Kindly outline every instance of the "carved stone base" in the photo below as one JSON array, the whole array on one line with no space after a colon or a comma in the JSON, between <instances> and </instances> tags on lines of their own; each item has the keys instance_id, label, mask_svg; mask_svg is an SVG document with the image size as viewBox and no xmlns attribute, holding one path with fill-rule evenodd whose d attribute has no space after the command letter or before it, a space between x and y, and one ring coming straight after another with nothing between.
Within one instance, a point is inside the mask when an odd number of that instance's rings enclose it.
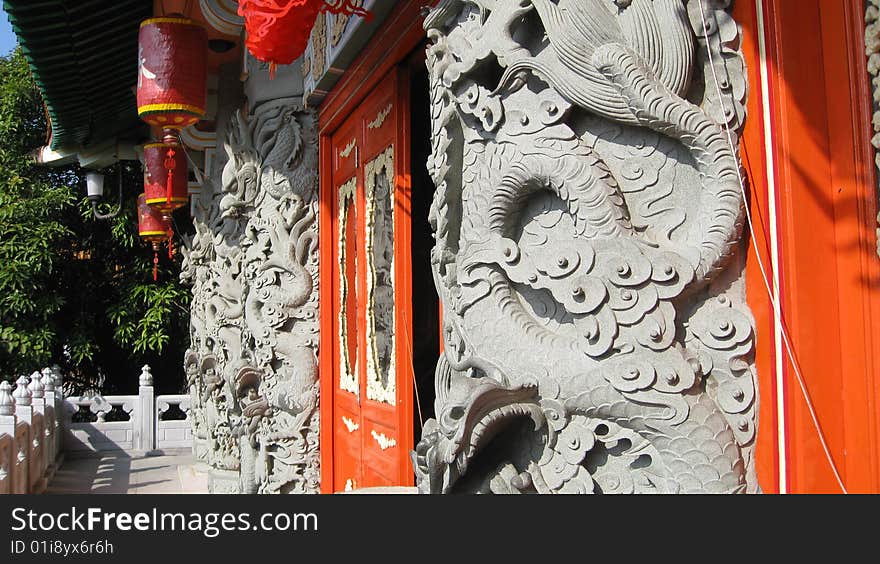
<instances>
[{"instance_id":1,"label":"carved stone base","mask_svg":"<svg viewBox=\"0 0 880 564\"><path fill-rule=\"evenodd\" d=\"M235 471L212 468L209 473L209 481L208 485L210 493L219 494L236 494L240 493L240 483L239 472Z\"/></svg>"},{"instance_id":2,"label":"carved stone base","mask_svg":"<svg viewBox=\"0 0 880 564\"><path fill-rule=\"evenodd\" d=\"M193 439L193 455L198 465L208 468L208 463L207 463L210 450L210 445L208 439L195 437Z\"/></svg>"},{"instance_id":3,"label":"carved stone base","mask_svg":"<svg viewBox=\"0 0 880 564\"><path fill-rule=\"evenodd\" d=\"M339 495L416 495L420 493L417 487L394 486L395 487L382 487L362 488L346 492L339 492Z\"/></svg>"}]
</instances>

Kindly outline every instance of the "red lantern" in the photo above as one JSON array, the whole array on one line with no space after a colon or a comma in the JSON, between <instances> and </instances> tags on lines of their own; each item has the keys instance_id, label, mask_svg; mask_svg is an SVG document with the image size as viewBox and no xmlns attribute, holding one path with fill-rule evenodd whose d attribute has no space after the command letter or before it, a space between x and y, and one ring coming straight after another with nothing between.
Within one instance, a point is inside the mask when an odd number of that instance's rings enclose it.
<instances>
[{"instance_id":1,"label":"red lantern","mask_svg":"<svg viewBox=\"0 0 880 564\"><path fill-rule=\"evenodd\" d=\"M152 143L144 146L144 187L146 203L162 215L169 216L175 210L186 205L188 201L188 170L186 154L182 146L175 143Z\"/></svg>"},{"instance_id":2,"label":"red lantern","mask_svg":"<svg viewBox=\"0 0 880 564\"><path fill-rule=\"evenodd\" d=\"M207 96L207 34L204 28L194 21L184 17L171 16L148 19L141 23L139 38L139 71L137 89L138 116L150 125L161 127L165 130L166 138L182 128L195 124L204 116Z\"/></svg>"},{"instance_id":3,"label":"red lantern","mask_svg":"<svg viewBox=\"0 0 880 564\"><path fill-rule=\"evenodd\" d=\"M245 18L248 51L257 59L271 64L272 69L278 64L290 64L304 53L307 46L310 34L318 15L326 11L342 14L370 17L370 12L356 5L354 0L240 0L238 13Z\"/></svg>"},{"instance_id":4,"label":"red lantern","mask_svg":"<svg viewBox=\"0 0 880 564\"><path fill-rule=\"evenodd\" d=\"M171 225L170 218L162 215L159 211L147 204L147 199L145 194L141 194L138 198L138 225L140 237L147 242L152 244L154 252L154 261L153 276L155 281L158 276L158 265L159 261L158 256L159 247L163 241L168 241L170 255L172 251L171 240L173 233Z\"/></svg>"}]
</instances>

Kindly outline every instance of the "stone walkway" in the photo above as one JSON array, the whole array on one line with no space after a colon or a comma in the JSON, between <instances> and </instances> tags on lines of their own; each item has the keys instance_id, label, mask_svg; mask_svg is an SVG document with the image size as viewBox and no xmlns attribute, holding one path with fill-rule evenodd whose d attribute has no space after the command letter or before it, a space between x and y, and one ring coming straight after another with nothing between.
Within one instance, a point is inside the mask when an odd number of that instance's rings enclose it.
<instances>
[{"instance_id":1,"label":"stone walkway","mask_svg":"<svg viewBox=\"0 0 880 564\"><path fill-rule=\"evenodd\" d=\"M189 450L176 452L168 451L156 456L136 456L121 452L108 452L77 455L67 453L65 460L47 488L46 494L72 494L81 493L104 494L162 494L207 493L207 475L196 471L193 459Z\"/></svg>"}]
</instances>

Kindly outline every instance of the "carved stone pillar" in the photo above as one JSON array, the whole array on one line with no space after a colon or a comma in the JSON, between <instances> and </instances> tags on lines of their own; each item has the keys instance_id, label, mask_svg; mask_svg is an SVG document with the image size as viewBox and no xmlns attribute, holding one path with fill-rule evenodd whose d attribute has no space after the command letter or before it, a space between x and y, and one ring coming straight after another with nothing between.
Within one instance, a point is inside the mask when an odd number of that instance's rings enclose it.
<instances>
[{"instance_id":1,"label":"carved stone pillar","mask_svg":"<svg viewBox=\"0 0 880 564\"><path fill-rule=\"evenodd\" d=\"M196 233L186 253L183 277L193 285L192 346L185 361L193 399L196 454L210 466L211 491L245 493L313 493L319 489L317 356L318 336L317 172L318 166L316 115L301 106L301 98L250 100L251 116L231 109L237 106L221 103L225 159L219 158L218 170L205 172L209 180L194 204ZM285 91L296 91L296 85L275 83Z\"/></svg>"},{"instance_id":2,"label":"carved stone pillar","mask_svg":"<svg viewBox=\"0 0 880 564\"><path fill-rule=\"evenodd\" d=\"M243 324L240 239L247 219L234 215L221 216L219 204L224 195L221 173L224 163L221 154L217 158L205 159L203 187L192 196L193 223L196 231L183 250L184 256L181 279L192 286L191 319L191 345L184 362L191 393L194 399L192 413L195 457L209 468L209 486L213 492L234 493L239 492L239 445L233 429L238 417L236 400L230 386L236 372L243 362L244 351L242 338ZM237 68L224 66L219 76L217 124L218 136L229 129L232 117L243 98Z\"/></svg>"},{"instance_id":3,"label":"carved stone pillar","mask_svg":"<svg viewBox=\"0 0 880 564\"><path fill-rule=\"evenodd\" d=\"M236 116L227 144L229 159L224 175L227 195L220 202L221 213L236 209L247 210L248 219L241 241L245 347L249 362L236 373L233 388L241 409L242 484L245 491L265 493L316 493L319 487L318 450L318 382L317 359L318 333L318 159L316 114L303 108L297 99L283 99L261 104L252 117ZM257 190L248 191L248 183L253 174L258 181Z\"/></svg>"},{"instance_id":4,"label":"carved stone pillar","mask_svg":"<svg viewBox=\"0 0 880 564\"><path fill-rule=\"evenodd\" d=\"M745 76L738 48L738 29L720 2L669 0L445 0L427 16L433 128L430 169L437 187L431 218L437 242L432 258L436 284L443 304L445 349L436 373L436 420L428 421L414 457L421 492L569 493L614 492L756 492L752 458L757 403L753 354L753 323L743 294L743 197L738 172L738 131L744 119Z\"/></svg>"}]
</instances>

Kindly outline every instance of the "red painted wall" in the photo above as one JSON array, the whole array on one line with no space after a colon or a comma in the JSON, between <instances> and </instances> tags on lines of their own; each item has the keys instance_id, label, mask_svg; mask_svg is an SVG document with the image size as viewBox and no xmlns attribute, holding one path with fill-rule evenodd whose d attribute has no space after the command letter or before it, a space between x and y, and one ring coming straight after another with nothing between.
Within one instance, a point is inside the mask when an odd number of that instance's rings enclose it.
<instances>
[{"instance_id":1,"label":"red painted wall","mask_svg":"<svg viewBox=\"0 0 880 564\"><path fill-rule=\"evenodd\" d=\"M880 492L878 473L878 399L880 392L880 262L875 251L877 202L870 122L872 112L863 43L863 3L859 0L763 0L768 89L761 88L758 14L759 0L737 1L735 13L745 32L744 46L751 86L750 115L744 138L743 157L752 193L751 208L758 224L754 238L765 264L771 264L769 243L771 182L775 183L775 197L782 313L803 378L832 457L849 492ZM757 455L759 476L765 491L777 492L780 486L779 440L784 446L783 490L795 493L841 492L792 364L784 351L774 351L772 311L752 248L747 268L749 300L756 316L762 401ZM775 354L783 354L783 412L776 409ZM765 161L769 142L776 173L770 178ZM769 104L769 124L763 118L764 104Z\"/></svg>"}]
</instances>

